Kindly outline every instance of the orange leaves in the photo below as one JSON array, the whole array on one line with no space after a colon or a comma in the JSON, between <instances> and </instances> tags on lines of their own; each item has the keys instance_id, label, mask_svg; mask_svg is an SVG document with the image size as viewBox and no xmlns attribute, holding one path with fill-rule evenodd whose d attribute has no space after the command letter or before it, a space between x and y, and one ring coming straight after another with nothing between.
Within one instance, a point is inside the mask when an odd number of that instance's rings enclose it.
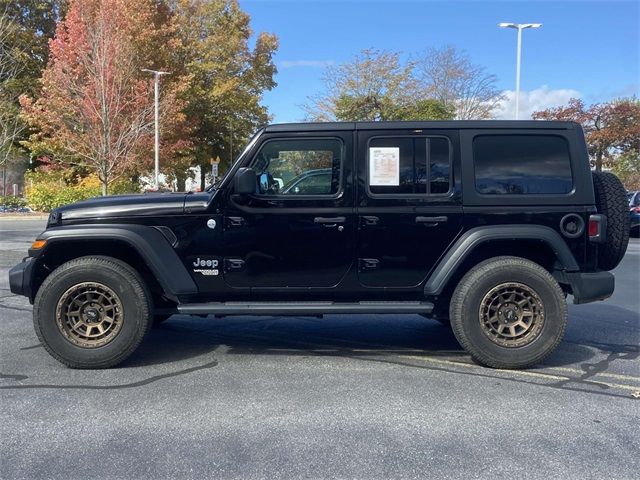
<instances>
[{"instance_id":1,"label":"orange leaves","mask_svg":"<svg viewBox=\"0 0 640 480\"><path fill-rule=\"evenodd\" d=\"M45 150L56 152L56 158L88 167L106 184L127 171L138 168L151 154L153 127L153 91L149 78L141 72L141 68L152 67L147 59L151 54L163 58L164 43L162 26L154 23L159 16L154 0L71 0L66 18L57 25L55 38L50 42L50 59L42 79L42 96L35 102L27 98L21 99L24 115L34 127L40 130L39 140ZM163 90L161 109L164 115L180 118L181 103L176 100L175 89L170 87Z\"/></svg>"},{"instance_id":2,"label":"orange leaves","mask_svg":"<svg viewBox=\"0 0 640 480\"><path fill-rule=\"evenodd\" d=\"M634 98L618 99L606 103L594 104L587 108L581 99L571 99L566 106L548 109L533 114L533 119L574 121L581 124L584 131L589 151L594 160L595 167L599 170L605 165L612 165L618 155L634 150L640 152L640 101Z\"/></svg>"}]
</instances>

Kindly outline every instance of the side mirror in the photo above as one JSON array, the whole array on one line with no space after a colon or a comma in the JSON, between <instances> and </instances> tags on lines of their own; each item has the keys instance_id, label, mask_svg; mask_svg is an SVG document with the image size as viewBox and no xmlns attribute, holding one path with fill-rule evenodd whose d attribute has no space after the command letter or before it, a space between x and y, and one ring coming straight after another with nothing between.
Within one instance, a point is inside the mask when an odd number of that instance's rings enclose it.
<instances>
[{"instance_id":1,"label":"side mirror","mask_svg":"<svg viewBox=\"0 0 640 480\"><path fill-rule=\"evenodd\" d=\"M254 169L246 167L240 167L234 177L234 194L252 194L256 192L257 181L256 177L256 173Z\"/></svg>"}]
</instances>

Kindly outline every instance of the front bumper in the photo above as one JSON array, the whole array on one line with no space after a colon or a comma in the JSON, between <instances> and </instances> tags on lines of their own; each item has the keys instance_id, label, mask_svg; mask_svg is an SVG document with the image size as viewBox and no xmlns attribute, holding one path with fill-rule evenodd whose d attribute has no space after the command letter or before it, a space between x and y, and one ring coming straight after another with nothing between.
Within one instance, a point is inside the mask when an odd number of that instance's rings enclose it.
<instances>
[{"instance_id":1,"label":"front bumper","mask_svg":"<svg viewBox=\"0 0 640 480\"><path fill-rule=\"evenodd\" d=\"M580 304L592 302L608 298L613 294L615 287L615 279L614 275L606 271L589 273L575 272L557 272L556 278L559 282L570 285L574 299L573 304Z\"/></svg>"},{"instance_id":2,"label":"front bumper","mask_svg":"<svg viewBox=\"0 0 640 480\"><path fill-rule=\"evenodd\" d=\"M35 264L33 257L26 257L21 263L12 268L9 272L9 284L11 292L18 295L27 296L31 301L32 297L32 280L33 268Z\"/></svg>"}]
</instances>

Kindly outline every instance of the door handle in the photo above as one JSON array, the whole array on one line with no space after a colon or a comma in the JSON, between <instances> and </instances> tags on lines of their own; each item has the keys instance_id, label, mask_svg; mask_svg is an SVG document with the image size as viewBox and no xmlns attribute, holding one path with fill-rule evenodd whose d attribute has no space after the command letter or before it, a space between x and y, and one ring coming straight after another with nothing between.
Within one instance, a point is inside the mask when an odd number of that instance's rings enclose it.
<instances>
[{"instance_id":1,"label":"door handle","mask_svg":"<svg viewBox=\"0 0 640 480\"><path fill-rule=\"evenodd\" d=\"M359 270L362 272L369 270L375 269L379 268L381 262L377 259L369 258L360 258L358 264L359 262Z\"/></svg>"},{"instance_id":2,"label":"door handle","mask_svg":"<svg viewBox=\"0 0 640 480\"><path fill-rule=\"evenodd\" d=\"M378 224L380 220L379 217L375 216L362 216L361 219L361 225L364 226L374 226Z\"/></svg>"},{"instance_id":3,"label":"door handle","mask_svg":"<svg viewBox=\"0 0 640 480\"><path fill-rule=\"evenodd\" d=\"M238 227L243 226L246 222L244 218L242 217L226 217L227 221L227 226L230 227Z\"/></svg>"},{"instance_id":4,"label":"door handle","mask_svg":"<svg viewBox=\"0 0 640 480\"><path fill-rule=\"evenodd\" d=\"M430 224L434 224L443 223L448 221L448 217L446 216L439 216L429 217L423 216L419 216L415 218L415 222L417 223Z\"/></svg>"},{"instance_id":5,"label":"door handle","mask_svg":"<svg viewBox=\"0 0 640 480\"><path fill-rule=\"evenodd\" d=\"M245 264L244 260L240 259L225 259L224 262L225 271L229 272L230 271L238 271L243 269Z\"/></svg>"},{"instance_id":6,"label":"door handle","mask_svg":"<svg viewBox=\"0 0 640 480\"><path fill-rule=\"evenodd\" d=\"M345 223L346 221L346 217L342 216L340 217L315 217L314 219L314 223L319 224L334 224L331 226L335 226L339 223Z\"/></svg>"}]
</instances>

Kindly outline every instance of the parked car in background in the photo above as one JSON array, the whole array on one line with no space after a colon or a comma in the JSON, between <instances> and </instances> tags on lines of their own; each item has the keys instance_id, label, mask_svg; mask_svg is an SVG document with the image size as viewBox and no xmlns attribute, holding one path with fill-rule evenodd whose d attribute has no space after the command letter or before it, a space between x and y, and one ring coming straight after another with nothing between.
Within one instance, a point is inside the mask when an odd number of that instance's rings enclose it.
<instances>
[{"instance_id":1,"label":"parked car in background","mask_svg":"<svg viewBox=\"0 0 640 480\"><path fill-rule=\"evenodd\" d=\"M0 204L0 213L31 213L32 209L28 207L23 206L19 206L7 205L2 204L1 206Z\"/></svg>"},{"instance_id":2,"label":"parked car in background","mask_svg":"<svg viewBox=\"0 0 640 480\"><path fill-rule=\"evenodd\" d=\"M640 237L640 191L632 191L627 193L629 201L630 228L630 234L636 237Z\"/></svg>"},{"instance_id":3,"label":"parked car in background","mask_svg":"<svg viewBox=\"0 0 640 480\"><path fill-rule=\"evenodd\" d=\"M0 194L0 213L28 213L32 211L28 206L27 208L27 203L25 199L21 197L12 195L2 196Z\"/></svg>"},{"instance_id":4,"label":"parked car in background","mask_svg":"<svg viewBox=\"0 0 640 480\"><path fill-rule=\"evenodd\" d=\"M330 168L309 170L296 177L283 186L280 192L282 194L296 194L300 195L331 194L332 169Z\"/></svg>"}]
</instances>

